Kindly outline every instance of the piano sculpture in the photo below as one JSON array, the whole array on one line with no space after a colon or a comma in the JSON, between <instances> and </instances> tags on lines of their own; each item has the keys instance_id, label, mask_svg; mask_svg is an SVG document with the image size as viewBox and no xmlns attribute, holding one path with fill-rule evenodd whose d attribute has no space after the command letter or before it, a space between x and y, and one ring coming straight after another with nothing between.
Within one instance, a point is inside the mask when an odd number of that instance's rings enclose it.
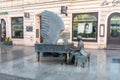
<instances>
[{"instance_id":1,"label":"piano sculpture","mask_svg":"<svg viewBox=\"0 0 120 80\"><path fill-rule=\"evenodd\" d=\"M73 44L67 43L61 44L57 44L57 42L60 36L60 34L64 29L64 24L61 18L56 14L50 11L49 11L46 10L42 12L41 17L41 29L40 34L43 38L43 43L36 43L35 46L35 51L37 52L38 60L39 62L40 58L40 54L46 52L50 52L54 54L54 53L65 54L66 54L65 57L65 61L67 61L67 57L68 57L67 55L69 48L73 47Z\"/></svg>"}]
</instances>

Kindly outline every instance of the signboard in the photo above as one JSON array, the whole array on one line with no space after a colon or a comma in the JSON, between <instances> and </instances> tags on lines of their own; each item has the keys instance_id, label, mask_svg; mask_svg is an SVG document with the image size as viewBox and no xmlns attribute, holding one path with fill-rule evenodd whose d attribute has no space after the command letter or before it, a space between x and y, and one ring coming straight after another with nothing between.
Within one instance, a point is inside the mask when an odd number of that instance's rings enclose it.
<instances>
[{"instance_id":1,"label":"signboard","mask_svg":"<svg viewBox=\"0 0 120 80\"><path fill-rule=\"evenodd\" d=\"M65 14L67 17L67 11L68 7L66 6L61 6L61 14Z\"/></svg>"},{"instance_id":2,"label":"signboard","mask_svg":"<svg viewBox=\"0 0 120 80\"><path fill-rule=\"evenodd\" d=\"M105 29L105 25L104 24L100 24L100 37L104 37Z\"/></svg>"},{"instance_id":3,"label":"signboard","mask_svg":"<svg viewBox=\"0 0 120 80\"><path fill-rule=\"evenodd\" d=\"M26 18L30 18L30 13L26 12L24 14L25 19Z\"/></svg>"},{"instance_id":4,"label":"signboard","mask_svg":"<svg viewBox=\"0 0 120 80\"><path fill-rule=\"evenodd\" d=\"M7 15L9 13L7 12L0 12L0 15Z\"/></svg>"},{"instance_id":5,"label":"signboard","mask_svg":"<svg viewBox=\"0 0 120 80\"><path fill-rule=\"evenodd\" d=\"M33 31L33 26L26 26L26 31L31 32Z\"/></svg>"},{"instance_id":6,"label":"signboard","mask_svg":"<svg viewBox=\"0 0 120 80\"><path fill-rule=\"evenodd\" d=\"M39 29L36 29L36 38L39 38L39 33L40 35L39 30Z\"/></svg>"},{"instance_id":7,"label":"signboard","mask_svg":"<svg viewBox=\"0 0 120 80\"><path fill-rule=\"evenodd\" d=\"M103 0L102 4L100 5L102 6L106 6L110 5L115 6L120 5L120 0Z\"/></svg>"}]
</instances>

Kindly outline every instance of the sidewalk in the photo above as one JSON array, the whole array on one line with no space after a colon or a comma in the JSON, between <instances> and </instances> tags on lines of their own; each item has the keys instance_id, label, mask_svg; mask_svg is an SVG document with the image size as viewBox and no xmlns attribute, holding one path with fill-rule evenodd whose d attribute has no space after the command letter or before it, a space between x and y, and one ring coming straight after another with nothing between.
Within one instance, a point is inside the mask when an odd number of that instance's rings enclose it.
<instances>
[{"instance_id":1,"label":"sidewalk","mask_svg":"<svg viewBox=\"0 0 120 80\"><path fill-rule=\"evenodd\" d=\"M1 53L0 56L0 80L119 80L120 78L119 73L120 75L120 50L101 50L87 49L86 51L91 53L90 62L90 64L85 66L85 68L81 68L80 66L68 65L67 64L61 65L60 62L59 57L42 57L40 62L37 62L37 59L36 54L34 51L34 47L19 46L15 46L7 53Z\"/></svg>"}]
</instances>

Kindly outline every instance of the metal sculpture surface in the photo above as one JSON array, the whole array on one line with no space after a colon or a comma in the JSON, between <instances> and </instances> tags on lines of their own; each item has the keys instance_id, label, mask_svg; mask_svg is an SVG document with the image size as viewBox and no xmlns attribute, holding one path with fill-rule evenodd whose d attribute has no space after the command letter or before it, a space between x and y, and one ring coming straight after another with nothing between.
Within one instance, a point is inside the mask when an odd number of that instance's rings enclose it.
<instances>
[{"instance_id":1,"label":"metal sculpture surface","mask_svg":"<svg viewBox=\"0 0 120 80\"><path fill-rule=\"evenodd\" d=\"M46 11L46 10L42 12L41 17L41 35L43 38L43 44L56 44L58 39L59 39L60 34L59 36L59 34L64 30L64 24L61 18L56 14L50 11Z\"/></svg>"},{"instance_id":2,"label":"metal sculpture surface","mask_svg":"<svg viewBox=\"0 0 120 80\"><path fill-rule=\"evenodd\" d=\"M35 45L35 51L37 52L38 56L38 62L40 59L40 53L43 53L43 55L47 53L48 55L48 53L57 54L55 53L62 54L64 57L64 59L62 59L62 63L63 61L66 62L67 62L68 49L74 46L73 45L73 44L68 43L70 44L68 44L67 41L65 41L66 39L63 40L66 42L67 44L57 44L58 39L60 38L60 34L64 29L64 24L61 18L56 14L50 11L46 11L46 10L42 12L41 17L41 29L40 33L43 38L43 43L39 43L41 44L37 43ZM64 55L65 54L67 55Z\"/></svg>"}]
</instances>

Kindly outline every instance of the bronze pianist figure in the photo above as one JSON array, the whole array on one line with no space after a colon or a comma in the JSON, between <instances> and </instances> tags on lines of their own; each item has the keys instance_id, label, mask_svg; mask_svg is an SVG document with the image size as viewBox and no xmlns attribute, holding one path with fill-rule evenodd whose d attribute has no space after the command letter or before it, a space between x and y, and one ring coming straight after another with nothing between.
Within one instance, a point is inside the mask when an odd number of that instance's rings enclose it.
<instances>
[{"instance_id":1,"label":"bronze pianist figure","mask_svg":"<svg viewBox=\"0 0 120 80\"><path fill-rule=\"evenodd\" d=\"M88 62L90 61L90 53L88 53L85 51L84 44L82 40L81 36L78 36L77 38L78 42L78 46L76 48L72 49L71 48L70 55L70 59L69 59L71 64L75 64L77 67L78 63L79 63L81 67L84 67L85 66L85 62L89 61Z\"/></svg>"}]
</instances>

